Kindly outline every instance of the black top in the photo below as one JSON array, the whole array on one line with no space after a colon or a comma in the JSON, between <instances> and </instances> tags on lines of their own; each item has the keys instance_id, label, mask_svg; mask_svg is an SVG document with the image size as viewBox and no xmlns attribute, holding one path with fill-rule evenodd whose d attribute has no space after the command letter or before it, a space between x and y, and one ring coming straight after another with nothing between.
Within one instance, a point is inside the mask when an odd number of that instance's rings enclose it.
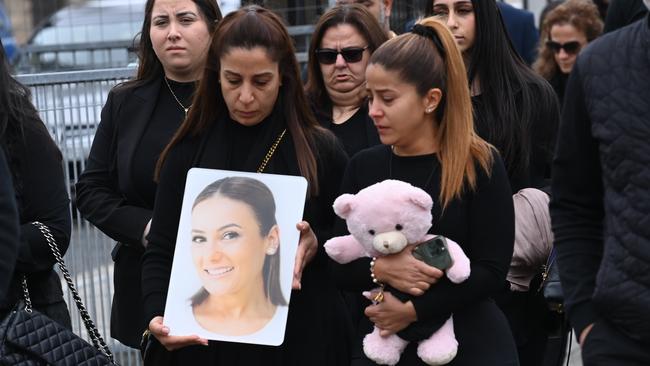
<instances>
[{"instance_id":1,"label":"black top","mask_svg":"<svg viewBox=\"0 0 650 366\"><path fill-rule=\"evenodd\" d=\"M432 211L433 221L430 233L446 236L459 244L471 260L471 275L465 282L456 285L444 278L421 296L412 299L418 319L442 321L462 309L469 309L490 297L503 287L512 254L514 239L514 221L513 204L506 173L500 158L495 154L490 176L478 167L476 190L464 194L462 198L451 201L443 212L438 198L440 190L440 172L439 162L436 155L402 157L394 155L389 147L381 145L370 148L356 155L349 163L342 184L342 193L355 193L368 186L386 179L396 179L408 182L427 191L434 199ZM369 258L362 258L345 265L332 262L334 277L340 288L357 292L369 290L375 287L369 275ZM472 352L471 346L459 338L459 352ZM347 231L344 221L338 220L337 235L346 235ZM436 169L430 182L425 187L432 169ZM367 317L363 317L362 322L368 323ZM454 314L455 322L460 314ZM508 333L498 336L508 337Z\"/></svg>"},{"instance_id":2,"label":"black top","mask_svg":"<svg viewBox=\"0 0 650 366\"><path fill-rule=\"evenodd\" d=\"M549 81L558 98L559 103L561 108L564 104L564 96L567 82L569 74L562 73L558 70L554 76Z\"/></svg>"},{"instance_id":3,"label":"black top","mask_svg":"<svg viewBox=\"0 0 650 366\"><path fill-rule=\"evenodd\" d=\"M5 160L3 150L0 148L0 303L4 301L10 280L12 276L16 260L19 242L19 238L18 215L16 207L14 190L10 172Z\"/></svg>"},{"instance_id":4,"label":"black top","mask_svg":"<svg viewBox=\"0 0 650 366\"><path fill-rule=\"evenodd\" d=\"M133 156L133 164L132 168L133 182L136 190L145 200L149 209L153 209L156 189L157 184L153 181L155 166L160 154L182 122L185 116L183 109L174 98L168 87L163 83L159 93L155 108L137 147ZM196 83L192 82L181 83L169 79L169 85L176 96L185 107L191 106L191 97Z\"/></svg>"},{"instance_id":5,"label":"black top","mask_svg":"<svg viewBox=\"0 0 650 366\"><path fill-rule=\"evenodd\" d=\"M540 108L536 111L531 111L534 117L529 127L529 160L529 166L527 170L517 171L506 163L506 168L513 194L524 188L542 188L550 185L550 169L559 119L559 108L558 103L554 103L552 107L546 110ZM474 113L474 120L475 128L479 136L496 147L500 151L504 150L501 142L491 135L489 127L495 117L487 112L483 95L472 96L472 102Z\"/></svg>"},{"instance_id":6,"label":"black top","mask_svg":"<svg viewBox=\"0 0 650 366\"><path fill-rule=\"evenodd\" d=\"M313 149L317 152L319 195L308 198L305 208L304 219L309 222L317 236L320 246L315 258L304 270L301 291L292 291L284 343L278 347L270 347L222 342L211 342L211 347L189 347L177 351L178 364L194 363L240 365L304 365L307 359L310 365L348 365L349 326L344 305L337 290L328 276L326 255L321 245L329 238L335 217L331 207L337 195L340 181L348 159L331 134L324 131L314 135ZM260 123L258 128L237 128L237 133L227 132L232 129L230 118L223 118L199 136L186 138L172 149L165 162L161 173L148 245L143 258L142 286L147 320L163 314L171 269L187 171L192 167L223 169L227 168L243 171L256 171L267 152L283 128L283 118L268 119ZM292 135L287 131L264 172L276 174L299 175ZM243 157L228 158L227 152L240 144L250 147Z\"/></svg>"},{"instance_id":7,"label":"black top","mask_svg":"<svg viewBox=\"0 0 650 366\"><path fill-rule=\"evenodd\" d=\"M27 273L31 300L37 305L51 304L63 300L60 280L52 268L56 261L43 234L31 222L40 221L49 228L62 254L66 252L69 244L71 231L71 222L69 200L62 165L62 155L41 121L24 122L24 139L16 147L15 156L20 157L16 165L10 162L10 166L16 166L19 171L16 175L18 182L14 181L18 194L16 198L20 219L20 240L18 258L8 297L4 303L0 304L0 309L5 310L14 306L17 300L22 297L20 274Z\"/></svg>"},{"instance_id":8,"label":"black top","mask_svg":"<svg viewBox=\"0 0 650 366\"><path fill-rule=\"evenodd\" d=\"M140 281L141 269L141 257L144 250L141 240L146 226L151 218L157 185L153 180L155 165L160 154L186 115L172 95L162 76L138 85L120 85L112 89L101 113L101 120L94 138L87 164L76 185L78 209L85 218L107 235L118 242L111 253L114 263L114 284L115 290L111 312L111 336L132 347L138 347L142 333L148 324L142 313ZM170 87L185 106L189 106L189 99L194 83L177 83L170 80Z\"/></svg>"},{"instance_id":9,"label":"black top","mask_svg":"<svg viewBox=\"0 0 650 366\"><path fill-rule=\"evenodd\" d=\"M153 206L153 200L148 200L145 192L140 192L135 185L136 173L144 169L152 169L134 164L134 156L158 103L158 95L164 95L162 78L158 78L145 84L134 87L117 86L111 91L102 110L101 121L96 132L85 170L79 177L76 187L78 209L85 218L107 235L116 241L140 247L144 230L151 217ZM171 118L180 124L179 115L175 113Z\"/></svg>"},{"instance_id":10,"label":"black top","mask_svg":"<svg viewBox=\"0 0 650 366\"><path fill-rule=\"evenodd\" d=\"M372 120L368 114L368 105L365 101L360 108L347 120L340 124L334 123L332 116L332 108L330 107L321 110L317 108L312 104L312 108L318 121L322 126L331 130L343 145L348 156L352 157L358 152L366 148L380 144L381 142L377 131Z\"/></svg>"}]
</instances>

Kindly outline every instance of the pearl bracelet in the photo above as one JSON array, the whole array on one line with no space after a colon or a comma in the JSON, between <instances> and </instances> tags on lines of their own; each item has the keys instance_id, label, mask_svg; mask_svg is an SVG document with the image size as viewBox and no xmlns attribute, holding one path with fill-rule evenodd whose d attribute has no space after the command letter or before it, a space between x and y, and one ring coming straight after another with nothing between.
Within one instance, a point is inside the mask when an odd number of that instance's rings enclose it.
<instances>
[{"instance_id":1,"label":"pearl bracelet","mask_svg":"<svg viewBox=\"0 0 650 366\"><path fill-rule=\"evenodd\" d=\"M382 284L376 277L374 271L374 267L377 259L376 257L372 257L370 264L370 273L373 283L377 284L378 285L382 285Z\"/></svg>"},{"instance_id":2,"label":"pearl bracelet","mask_svg":"<svg viewBox=\"0 0 650 366\"><path fill-rule=\"evenodd\" d=\"M374 283L379 286L379 290L372 299L373 304L378 304L384 301L384 284L379 281L376 277L374 271L374 267L376 263L377 258L373 257L371 260L370 265L370 272L373 283Z\"/></svg>"}]
</instances>

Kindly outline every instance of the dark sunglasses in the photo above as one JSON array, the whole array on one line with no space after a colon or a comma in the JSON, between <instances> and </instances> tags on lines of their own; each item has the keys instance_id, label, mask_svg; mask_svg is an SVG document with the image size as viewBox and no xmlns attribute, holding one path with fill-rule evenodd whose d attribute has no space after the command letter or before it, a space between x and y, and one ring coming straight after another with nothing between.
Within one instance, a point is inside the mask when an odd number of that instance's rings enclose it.
<instances>
[{"instance_id":1,"label":"dark sunglasses","mask_svg":"<svg viewBox=\"0 0 650 366\"><path fill-rule=\"evenodd\" d=\"M363 47L352 47L344 48L339 51L333 49L325 48L317 49L315 53L319 63L324 64L334 64L339 54L341 54L344 60L348 63L355 63L360 61L363 57L363 52L369 47L367 46Z\"/></svg>"},{"instance_id":2,"label":"dark sunglasses","mask_svg":"<svg viewBox=\"0 0 650 366\"><path fill-rule=\"evenodd\" d=\"M577 41L573 41L562 44L554 41L548 40L546 43L547 47L551 49L555 54L559 53L561 49L564 49L566 53L571 55L575 54L579 52L581 48L581 44Z\"/></svg>"}]
</instances>

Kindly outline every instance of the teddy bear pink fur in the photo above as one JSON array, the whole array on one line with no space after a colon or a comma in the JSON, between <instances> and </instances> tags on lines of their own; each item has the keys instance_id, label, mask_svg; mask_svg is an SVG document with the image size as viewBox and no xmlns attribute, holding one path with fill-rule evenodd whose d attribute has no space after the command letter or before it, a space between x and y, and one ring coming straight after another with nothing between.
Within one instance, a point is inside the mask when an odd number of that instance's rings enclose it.
<instances>
[{"instance_id":1,"label":"teddy bear pink fur","mask_svg":"<svg viewBox=\"0 0 650 366\"><path fill-rule=\"evenodd\" d=\"M433 201L430 195L424 191L405 182L394 180L386 180L364 188L355 195L345 193L336 199L333 206L337 215L346 220L350 235L332 238L325 243L325 250L332 259L343 264L362 257L376 257L400 252L406 245L420 243L434 236L426 235L432 224L431 212ZM418 355L427 365L442 365L451 361L456 355L458 344L455 337L452 318L451 316L441 328L437 329L429 338L419 342ZM368 358L379 364L386 365L395 365L399 360L402 352L408 343L395 334L383 338L376 327L364 339L364 352ZM445 271L447 276L453 283L459 283L467 279L470 273L470 261L457 243L447 239L448 250L452 258L452 266Z\"/></svg>"}]
</instances>

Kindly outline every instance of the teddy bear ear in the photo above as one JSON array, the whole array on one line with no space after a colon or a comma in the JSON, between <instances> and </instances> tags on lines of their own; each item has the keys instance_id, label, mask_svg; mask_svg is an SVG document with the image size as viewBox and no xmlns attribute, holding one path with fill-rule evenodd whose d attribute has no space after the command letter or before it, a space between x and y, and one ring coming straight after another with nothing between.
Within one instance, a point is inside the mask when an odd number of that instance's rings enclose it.
<instances>
[{"instance_id":1,"label":"teddy bear ear","mask_svg":"<svg viewBox=\"0 0 650 366\"><path fill-rule=\"evenodd\" d=\"M421 189L412 189L407 194L407 198L414 204L420 207L426 211L430 211L433 205L433 199L428 193Z\"/></svg>"},{"instance_id":2,"label":"teddy bear ear","mask_svg":"<svg viewBox=\"0 0 650 366\"><path fill-rule=\"evenodd\" d=\"M334 202L333 207L335 213L340 217L346 220L352 210L354 205L354 200L355 196L352 194L343 194L337 198Z\"/></svg>"}]
</instances>

